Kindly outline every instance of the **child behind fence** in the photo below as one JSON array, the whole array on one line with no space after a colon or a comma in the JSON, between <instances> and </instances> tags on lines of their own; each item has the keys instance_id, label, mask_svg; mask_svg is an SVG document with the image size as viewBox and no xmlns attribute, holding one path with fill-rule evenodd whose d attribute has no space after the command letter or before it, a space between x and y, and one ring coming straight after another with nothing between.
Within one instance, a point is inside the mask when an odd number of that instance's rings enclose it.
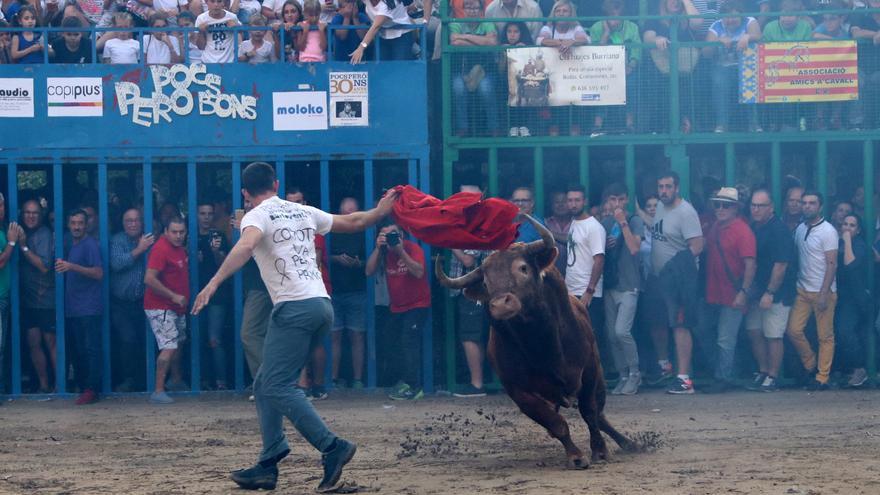
<instances>
[{"instance_id":1,"label":"child behind fence","mask_svg":"<svg viewBox=\"0 0 880 495\"><path fill-rule=\"evenodd\" d=\"M297 48L300 52L299 60L302 62L325 62L327 46L326 24L320 21L321 5L318 0L305 0L303 6L303 15L304 19L300 24L301 30L297 35Z\"/></svg>"},{"instance_id":2,"label":"child behind fence","mask_svg":"<svg viewBox=\"0 0 880 495\"><path fill-rule=\"evenodd\" d=\"M273 42L266 38L266 31L256 29L249 32L250 38L241 43L239 54L239 61L254 64L259 64L277 60ZM250 26L256 28L267 27L267 19L260 14L255 14L250 17Z\"/></svg>"}]
</instances>

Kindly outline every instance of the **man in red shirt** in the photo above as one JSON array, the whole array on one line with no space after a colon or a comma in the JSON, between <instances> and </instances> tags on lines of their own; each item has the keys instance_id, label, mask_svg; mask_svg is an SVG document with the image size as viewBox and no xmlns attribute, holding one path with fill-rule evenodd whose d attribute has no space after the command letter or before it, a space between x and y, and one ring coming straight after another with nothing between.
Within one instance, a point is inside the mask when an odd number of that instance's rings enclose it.
<instances>
[{"instance_id":1,"label":"man in red shirt","mask_svg":"<svg viewBox=\"0 0 880 495\"><path fill-rule=\"evenodd\" d=\"M144 309L160 351L157 359L155 388L150 397L150 403L167 404L175 402L165 391L165 381L170 368L172 378L169 389L176 390L183 390L187 388L182 379L179 347L186 339L186 314L189 298L189 271L188 258L185 246L187 231L185 221L179 217L174 217L168 222L163 235L154 245L149 255L145 279Z\"/></svg>"},{"instance_id":2,"label":"man in red shirt","mask_svg":"<svg viewBox=\"0 0 880 495\"><path fill-rule=\"evenodd\" d=\"M740 206L737 189L730 187L723 187L709 200L717 218L706 235L706 303L701 321L702 333L708 335L717 328L717 349L709 354L715 364L715 383L705 391L711 393L720 393L730 388L738 332L747 306L748 298L756 270L756 241L753 231L739 215Z\"/></svg>"},{"instance_id":3,"label":"man in red shirt","mask_svg":"<svg viewBox=\"0 0 880 495\"><path fill-rule=\"evenodd\" d=\"M414 400L423 397L421 382L421 341L423 331L428 319L431 302L431 295L426 273L424 252L419 245L404 238L402 232L397 225L391 224L381 229L376 241L376 247L371 254L366 265L366 275L370 276L379 269L384 270L390 299L391 320L388 327L400 331L400 355L402 363L401 379L388 397L394 400Z\"/></svg>"}]
</instances>

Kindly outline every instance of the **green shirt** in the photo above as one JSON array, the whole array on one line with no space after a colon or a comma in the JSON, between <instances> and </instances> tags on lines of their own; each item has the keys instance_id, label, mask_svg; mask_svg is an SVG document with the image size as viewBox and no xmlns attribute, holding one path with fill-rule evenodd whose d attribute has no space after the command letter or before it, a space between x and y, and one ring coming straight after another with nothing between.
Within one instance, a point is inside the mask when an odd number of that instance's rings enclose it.
<instances>
[{"instance_id":1,"label":"green shirt","mask_svg":"<svg viewBox=\"0 0 880 495\"><path fill-rule=\"evenodd\" d=\"M628 20L624 20L618 29L611 32L608 38L608 44L613 45L622 45L626 43L632 43L641 44L641 39L638 26L634 23ZM604 31L604 21L598 21L591 26L589 33L592 44L600 44ZM639 46L626 46L629 61L640 61L642 48Z\"/></svg>"},{"instance_id":2,"label":"green shirt","mask_svg":"<svg viewBox=\"0 0 880 495\"><path fill-rule=\"evenodd\" d=\"M469 34L483 36L496 33L496 28L494 23L490 22L480 22L474 30L472 23L460 23L456 22L449 25L450 33L457 34Z\"/></svg>"},{"instance_id":3,"label":"green shirt","mask_svg":"<svg viewBox=\"0 0 880 495\"><path fill-rule=\"evenodd\" d=\"M0 298L6 298L9 296L10 282L10 262L6 262L8 263L0 270ZM0 250L6 249L5 248L7 244L7 239L5 231L0 230Z\"/></svg>"},{"instance_id":4,"label":"green shirt","mask_svg":"<svg viewBox=\"0 0 880 495\"><path fill-rule=\"evenodd\" d=\"M794 28L790 31L784 30L778 20L772 21L765 26L763 33L763 41L768 42L780 42L803 41L809 41L812 37L812 29L809 23L799 18Z\"/></svg>"}]
</instances>

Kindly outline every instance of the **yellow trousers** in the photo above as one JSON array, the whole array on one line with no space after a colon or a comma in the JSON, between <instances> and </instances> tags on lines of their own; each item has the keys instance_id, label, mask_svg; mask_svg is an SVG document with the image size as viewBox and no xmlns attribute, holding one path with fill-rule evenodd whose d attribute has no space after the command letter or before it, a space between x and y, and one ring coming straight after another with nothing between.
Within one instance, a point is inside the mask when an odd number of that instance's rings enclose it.
<instances>
[{"instance_id":1,"label":"yellow trousers","mask_svg":"<svg viewBox=\"0 0 880 495\"><path fill-rule=\"evenodd\" d=\"M819 292L808 292L798 288L795 302L791 311L786 334L797 351L805 369L809 371L817 370L816 380L822 383L827 383L833 359L835 342L834 337L834 318L837 294L832 292L828 297L828 306L824 311L820 311L817 304ZM811 313L815 315L817 326L817 333L819 345L818 354L818 364L816 354L805 336L804 331Z\"/></svg>"}]
</instances>

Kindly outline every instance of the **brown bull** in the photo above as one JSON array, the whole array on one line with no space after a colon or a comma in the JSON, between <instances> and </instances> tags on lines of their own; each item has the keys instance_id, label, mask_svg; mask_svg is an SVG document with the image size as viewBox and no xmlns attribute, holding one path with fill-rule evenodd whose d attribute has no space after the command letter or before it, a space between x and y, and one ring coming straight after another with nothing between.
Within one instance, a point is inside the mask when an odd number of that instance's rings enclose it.
<instances>
[{"instance_id":1,"label":"brown bull","mask_svg":"<svg viewBox=\"0 0 880 495\"><path fill-rule=\"evenodd\" d=\"M595 338L586 308L575 298L568 295L564 280L553 264L558 252L551 232L530 217L526 217L542 235L542 240L526 244L516 243L487 257L481 267L459 278L451 279L444 273L439 259L436 265L438 281L447 288L462 289L466 297L482 303L492 319L487 352L490 361L507 392L523 413L547 429L565 447L569 468L586 468L589 464L581 451L572 441L567 423L559 411L560 407L570 407L576 398L580 414L588 425L593 462L608 458L608 450L601 432L605 432L620 446L626 450L634 449L635 444L612 427L603 414L606 397L606 389Z\"/></svg>"}]
</instances>

